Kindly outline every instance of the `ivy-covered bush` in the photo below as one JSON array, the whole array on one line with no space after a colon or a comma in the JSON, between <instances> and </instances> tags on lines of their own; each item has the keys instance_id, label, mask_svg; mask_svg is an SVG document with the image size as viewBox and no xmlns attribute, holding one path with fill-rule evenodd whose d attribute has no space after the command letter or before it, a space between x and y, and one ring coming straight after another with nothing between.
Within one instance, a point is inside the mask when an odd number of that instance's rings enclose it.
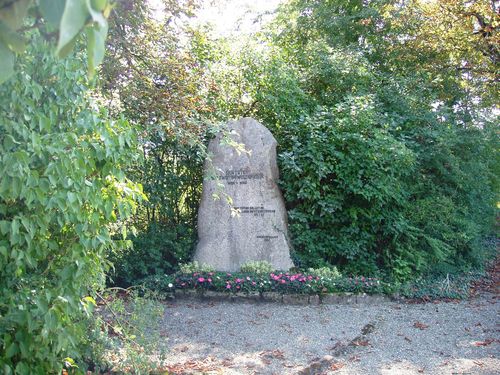
<instances>
[{"instance_id":1,"label":"ivy-covered bush","mask_svg":"<svg viewBox=\"0 0 500 375\"><path fill-rule=\"evenodd\" d=\"M109 121L89 97L85 66L80 56L61 61L56 60L49 45L37 38L28 51L17 62L18 73L0 86L0 289L0 362L3 373L25 374L60 373L66 358L78 358L81 353L81 345L86 334L85 314L89 314L93 303L92 290L103 285L105 271L110 267L105 255L123 246L125 242L112 240L112 236L126 237L125 223L142 194L140 187L127 179L123 171L126 166L136 158L136 146L132 129L126 121Z\"/></svg>"}]
</instances>

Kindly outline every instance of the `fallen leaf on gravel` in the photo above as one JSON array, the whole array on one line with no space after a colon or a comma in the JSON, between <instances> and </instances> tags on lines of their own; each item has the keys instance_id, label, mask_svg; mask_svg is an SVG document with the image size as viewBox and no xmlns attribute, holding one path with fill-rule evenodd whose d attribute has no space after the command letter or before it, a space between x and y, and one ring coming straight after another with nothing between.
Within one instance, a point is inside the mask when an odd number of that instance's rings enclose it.
<instances>
[{"instance_id":1,"label":"fallen leaf on gravel","mask_svg":"<svg viewBox=\"0 0 500 375\"><path fill-rule=\"evenodd\" d=\"M483 367L484 364L482 362L475 360L477 361L473 361L473 363L480 367Z\"/></svg>"},{"instance_id":2,"label":"fallen leaf on gravel","mask_svg":"<svg viewBox=\"0 0 500 375\"><path fill-rule=\"evenodd\" d=\"M367 346L369 345L369 341L367 340L357 340L352 342L352 344L355 346Z\"/></svg>"},{"instance_id":3,"label":"fallen leaf on gravel","mask_svg":"<svg viewBox=\"0 0 500 375\"><path fill-rule=\"evenodd\" d=\"M491 345L489 344L499 341L495 339L487 339L483 341L479 341L473 342L474 347L475 346L486 346Z\"/></svg>"},{"instance_id":4,"label":"fallen leaf on gravel","mask_svg":"<svg viewBox=\"0 0 500 375\"><path fill-rule=\"evenodd\" d=\"M217 372L218 373L222 373L221 364L219 363L211 357L207 357L205 360L195 361L197 360L192 360L181 363L177 363L172 365L169 365L164 368L169 374L181 374Z\"/></svg>"},{"instance_id":5,"label":"fallen leaf on gravel","mask_svg":"<svg viewBox=\"0 0 500 375\"><path fill-rule=\"evenodd\" d=\"M416 321L413 325L414 327L419 329L422 330L427 329L429 326L425 324L418 321Z\"/></svg>"},{"instance_id":6,"label":"fallen leaf on gravel","mask_svg":"<svg viewBox=\"0 0 500 375\"><path fill-rule=\"evenodd\" d=\"M412 340L407 337L404 337L405 340L409 342L412 342Z\"/></svg>"},{"instance_id":7,"label":"fallen leaf on gravel","mask_svg":"<svg viewBox=\"0 0 500 375\"><path fill-rule=\"evenodd\" d=\"M285 357L283 351L276 349L275 350L269 351L264 351L259 354L262 360L272 358L283 360L285 359Z\"/></svg>"},{"instance_id":8,"label":"fallen leaf on gravel","mask_svg":"<svg viewBox=\"0 0 500 375\"><path fill-rule=\"evenodd\" d=\"M332 351L339 349L337 348L339 348L343 347L343 343L341 341L337 341L339 342L336 342L333 346L328 349Z\"/></svg>"},{"instance_id":9,"label":"fallen leaf on gravel","mask_svg":"<svg viewBox=\"0 0 500 375\"><path fill-rule=\"evenodd\" d=\"M355 362L359 362L360 361L360 357L358 356L353 356L349 358L349 361Z\"/></svg>"},{"instance_id":10,"label":"fallen leaf on gravel","mask_svg":"<svg viewBox=\"0 0 500 375\"><path fill-rule=\"evenodd\" d=\"M329 368L330 370L335 371L339 370L345 366L345 364L341 362L335 362L331 364Z\"/></svg>"}]
</instances>

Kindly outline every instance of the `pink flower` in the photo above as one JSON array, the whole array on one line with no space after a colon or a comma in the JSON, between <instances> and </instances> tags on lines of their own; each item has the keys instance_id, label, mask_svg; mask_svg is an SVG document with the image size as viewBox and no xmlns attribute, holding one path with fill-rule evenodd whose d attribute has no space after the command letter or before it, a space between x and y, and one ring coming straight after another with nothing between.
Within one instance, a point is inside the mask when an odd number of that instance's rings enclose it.
<instances>
[{"instance_id":1,"label":"pink flower","mask_svg":"<svg viewBox=\"0 0 500 375\"><path fill-rule=\"evenodd\" d=\"M181 282L181 286L185 286L187 284L183 282L182 284Z\"/></svg>"},{"instance_id":2,"label":"pink flower","mask_svg":"<svg viewBox=\"0 0 500 375\"><path fill-rule=\"evenodd\" d=\"M308 280L312 280L313 277L310 275L308 276Z\"/></svg>"},{"instance_id":3,"label":"pink flower","mask_svg":"<svg viewBox=\"0 0 500 375\"><path fill-rule=\"evenodd\" d=\"M256 285L256 282L252 282L252 285Z\"/></svg>"},{"instance_id":4,"label":"pink flower","mask_svg":"<svg viewBox=\"0 0 500 375\"><path fill-rule=\"evenodd\" d=\"M211 280L213 279L209 278L206 280L210 283L213 281Z\"/></svg>"},{"instance_id":5,"label":"pink flower","mask_svg":"<svg viewBox=\"0 0 500 375\"><path fill-rule=\"evenodd\" d=\"M209 272L208 274L209 276L213 276L214 273L213 272Z\"/></svg>"},{"instance_id":6,"label":"pink flower","mask_svg":"<svg viewBox=\"0 0 500 375\"><path fill-rule=\"evenodd\" d=\"M198 276L199 273L194 273L193 276L196 276L194 277Z\"/></svg>"},{"instance_id":7,"label":"pink flower","mask_svg":"<svg viewBox=\"0 0 500 375\"><path fill-rule=\"evenodd\" d=\"M240 286L238 285L237 284L236 289L240 289Z\"/></svg>"},{"instance_id":8,"label":"pink flower","mask_svg":"<svg viewBox=\"0 0 500 375\"><path fill-rule=\"evenodd\" d=\"M243 281L243 279L236 278L235 282L238 283L244 282Z\"/></svg>"},{"instance_id":9,"label":"pink flower","mask_svg":"<svg viewBox=\"0 0 500 375\"><path fill-rule=\"evenodd\" d=\"M226 289L230 289L231 288L231 284L227 284L226 287Z\"/></svg>"},{"instance_id":10,"label":"pink flower","mask_svg":"<svg viewBox=\"0 0 500 375\"><path fill-rule=\"evenodd\" d=\"M200 277L199 279L198 277L198 282L202 283L203 282L206 280L202 277Z\"/></svg>"},{"instance_id":11,"label":"pink flower","mask_svg":"<svg viewBox=\"0 0 500 375\"><path fill-rule=\"evenodd\" d=\"M283 278L281 281L282 284L286 283L286 282Z\"/></svg>"}]
</instances>

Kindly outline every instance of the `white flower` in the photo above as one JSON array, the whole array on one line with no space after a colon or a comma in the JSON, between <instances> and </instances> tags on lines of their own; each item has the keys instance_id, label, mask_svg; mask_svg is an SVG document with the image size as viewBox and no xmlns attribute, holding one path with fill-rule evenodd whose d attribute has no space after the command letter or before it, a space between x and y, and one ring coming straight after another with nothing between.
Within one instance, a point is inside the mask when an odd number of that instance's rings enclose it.
<instances>
[{"instance_id":1,"label":"white flower","mask_svg":"<svg viewBox=\"0 0 500 375\"><path fill-rule=\"evenodd\" d=\"M172 288L173 286L172 282L171 284L170 282L168 285L169 288Z\"/></svg>"}]
</instances>

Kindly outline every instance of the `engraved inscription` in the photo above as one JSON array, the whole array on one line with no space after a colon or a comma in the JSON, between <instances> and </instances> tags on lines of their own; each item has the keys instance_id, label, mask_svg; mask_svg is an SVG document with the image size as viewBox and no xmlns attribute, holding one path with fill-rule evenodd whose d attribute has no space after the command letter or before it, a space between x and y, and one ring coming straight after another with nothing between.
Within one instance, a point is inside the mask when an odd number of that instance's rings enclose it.
<instances>
[{"instance_id":1,"label":"engraved inscription","mask_svg":"<svg viewBox=\"0 0 500 375\"><path fill-rule=\"evenodd\" d=\"M276 236L263 235L259 235L255 237L258 239L262 239L267 242L271 240L272 239L276 239L278 238L277 234Z\"/></svg>"},{"instance_id":2,"label":"engraved inscription","mask_svg":"<svg viewBox=\"0 0 500 375\"><path fill-rule=\"evenodd\" d=\"M227 181L227 184L230 185L247 184L249 180L256 180L264 178L264 174L261 172L252 173L248 167L243 169L233 170L226 170L224 174L219 176L218 175L219 179Z\"/></svg>"},{"instance_id":3,"label":"engraved inscription","mask_svg":"<svg viewBox=\"0 0 500 375\"><path fill-rule=\"evenodd\" d=\"M251 206L249 207L243 206L239 207L233 207L237 210L239 210L240 214L253 214L253 216L262 217L266 214L274 214L276 210L272 209L266 209L262 206Z\"/></svg>"}]
</instances>

